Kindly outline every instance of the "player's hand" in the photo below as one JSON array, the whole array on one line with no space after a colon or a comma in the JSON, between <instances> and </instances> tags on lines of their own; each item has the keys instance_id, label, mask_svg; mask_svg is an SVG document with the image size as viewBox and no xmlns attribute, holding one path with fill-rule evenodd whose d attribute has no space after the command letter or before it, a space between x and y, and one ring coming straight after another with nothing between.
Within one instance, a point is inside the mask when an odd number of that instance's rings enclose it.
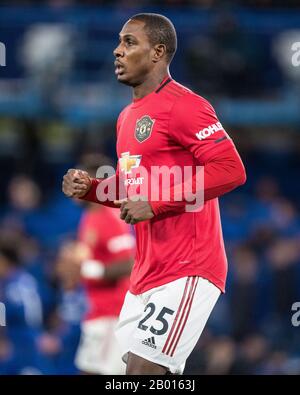
<instances>
[{"instance_id":1,"label":"player's hand","mask_svg":"<svg viewBox=\"0 0 300 395\"><path fill-rule=\"evenodd\" d=\"M67 173L63 177L62 189L64 193L67 197L77 198L81 198L87 194L91 187L92 183L91 179L86 171L79 170L75 169L69 169Z\"/></svg>"},{"instance_id":2,"label":"player's hand","mask_svg":"<svg viewBox=\"0 0 300 395\"><path fill-rule=\"evenodd\" d=\"M139 222L151 219L155 216L154 215L151 206L148 201L142 200L135 201L128 199L121 200L117 200L113 203L118 207L120 207L120 218L129 224L133 225Z\"/></svg>"}]
</instances>

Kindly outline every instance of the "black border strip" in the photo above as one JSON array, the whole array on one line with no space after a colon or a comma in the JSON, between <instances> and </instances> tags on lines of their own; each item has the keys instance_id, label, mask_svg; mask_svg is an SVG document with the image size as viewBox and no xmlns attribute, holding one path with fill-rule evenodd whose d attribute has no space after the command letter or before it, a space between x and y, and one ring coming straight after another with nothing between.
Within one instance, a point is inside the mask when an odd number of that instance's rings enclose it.
<instances>
[{"instance_id":1,"label":"black border strip","mask_svg":"<svg viewBox=\"0 0 300 395\"><path fill-rule=\"evenodd\" d=\"M219 139L214 141L215 144L220 142L228 138L226 137L228 136L223 136L225 137L219 138Z\"/></svg>"},{"instance_id":2,"label":"black border strip","mask_svg":"<svg viewBox=\"0 0 300 395\"><path fill-rule=\"evenodd\" d=\"M173 79L169 78L155 91L155 93L159 93L168 83L172 81L172 80Z\"/></svg>"}]
</instances>

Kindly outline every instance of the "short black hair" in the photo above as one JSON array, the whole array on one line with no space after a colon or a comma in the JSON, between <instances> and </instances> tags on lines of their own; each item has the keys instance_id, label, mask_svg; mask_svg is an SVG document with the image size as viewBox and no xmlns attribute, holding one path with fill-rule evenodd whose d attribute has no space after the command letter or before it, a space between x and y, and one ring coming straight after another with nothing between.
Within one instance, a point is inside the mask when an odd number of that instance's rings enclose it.
<instances>
[{"instance_id":1,"label":"short black hair","mask_svg":"<svg viewBox=\"0 0 300 395\"><path fill-rule=\"evenodd\" d=\"M141 21L145 23L145 30L148 36L150 42L153 46L157 44L163 44L166 46L167 60L169 64L171 62L177 49L177 37L175 28L172 22L166 17L160 14L150 13L141 13L135 15L130 18L132 20L137 20Z\"/></svg>"}]
</instances>

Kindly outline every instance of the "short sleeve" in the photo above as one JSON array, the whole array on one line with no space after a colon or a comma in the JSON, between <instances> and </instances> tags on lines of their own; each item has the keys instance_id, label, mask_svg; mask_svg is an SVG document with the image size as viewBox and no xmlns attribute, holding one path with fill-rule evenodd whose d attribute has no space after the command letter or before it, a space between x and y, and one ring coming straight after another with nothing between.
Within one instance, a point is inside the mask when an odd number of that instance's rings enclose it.
<instances>
[{"instance_id":1,"label":"short sleeve","mask_svg":"<svg viewBox=\"0 0 300 395\"><path fill-rule=\"evenodd\" d=\"M109 259L112 261L123 259L128 259L132 257L135 246L135 239L133 235L130 231L130 227L119 219L119 213L111 212L109 218L107 224L109 220L109 228L106 227L106 231L103 231L103 242L111 258Z\"/></svg>"}]
</instances>

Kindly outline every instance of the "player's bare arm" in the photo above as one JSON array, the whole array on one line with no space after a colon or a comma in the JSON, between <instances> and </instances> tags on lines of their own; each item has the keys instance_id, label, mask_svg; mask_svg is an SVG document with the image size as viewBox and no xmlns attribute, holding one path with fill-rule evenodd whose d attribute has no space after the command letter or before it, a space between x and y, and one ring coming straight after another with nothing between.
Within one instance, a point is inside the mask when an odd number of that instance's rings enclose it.
<instances>
[{"instance_id":1,"label":"player's bare arm","mask_svg":"<svg viewBox=\"0 0 300 395\"><path fill-rule=\"evenodd\" d=\"M81 198L88 193L91 187L92 183L91 179L89 175L86 171L75 169L69 169L67 173L63 177L62 189L64 193L67 197L76 198Z\"/></svg>"}]
</instances>

